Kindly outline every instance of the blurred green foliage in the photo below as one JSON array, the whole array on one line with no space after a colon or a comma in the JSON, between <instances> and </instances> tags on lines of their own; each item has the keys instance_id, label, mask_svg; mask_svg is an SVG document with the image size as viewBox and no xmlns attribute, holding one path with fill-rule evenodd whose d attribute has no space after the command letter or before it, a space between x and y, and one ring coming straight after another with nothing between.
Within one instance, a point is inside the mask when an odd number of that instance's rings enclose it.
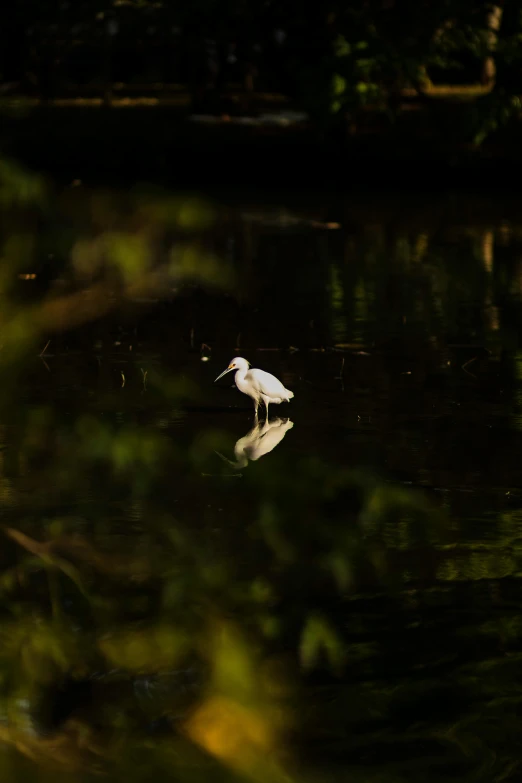
<instances>
[{"instance_id":1,"label":"blurred green foliage","mask_svg":"<svg viewBox=\"0 0 522 783\"><path fill-rule=\"evenodd\" d=\"M401 103L399 96L404 88L412 89L433 108L446 101L472 103L472 110L454 112L453 134L460 134L462 139L479 144L492 133L520 114L520 50L517 43L520 39L522 19L519 10L498 4L482 5L466 0L455 3L426 2L421 4L392 1L381 5L361 3L332 11L329 18L332 37L332 49L328 69L331 75L330 106L333 114L347 113L352 123L364 118L360 111L369 106L385 112L392 118L400 111ZM440 84L476 85L476 92L462 90L458 96L443 92L438 96L430 87Z\"/></svg>"},{"instance_id":2,"label":"blurred green foliage","mask_svg":"<svg viewBox=\"0 0 522 783\"><path fill-rule=\"evenodd\" d=\"M111 767L123 770L128 754L143 753L161 767L165 744L175 742L175 756L166 762L180 780L223 779L224 772L259 781L290 781L295 765L287 738L297 728L295 666L306 672L325 666L341 676L346 644L334 622L299 602L288 612L281 605L302 593L302 558L315 551L314 578L331 601L346 594L357 582L361 563L367 561L380 581L386 556L375 559L374 544L382 535L378 521L413 513L422 528L431 511L423 502L397 492L388 494L373 481L313 460L285 474L264 469L242 484L231 507L225 466L216 466L215 448L230 449L229 436L218 431L202 432L191 444L182 443L162 427L134 418L118 418L121 401L107 397L101 413L80 408L64 416L58 401L16 406L18 380L46 338L106 317L127 298L147 294L161 300L170 285L197 281L203 286L230 285L231 271L206 250L200 236L210 224L211 212L195 200L184 202L136 191L117 204L107 194L83 193L81 185L60 196L15 167L6 166L4 216L12 216L3 233L4 281L2 292L2 365L5 378L0 403L3 418L12 416L2 471L1 511L7 519L0 597L3 617L0 665L0 702L4 716L0 736L40 766L91 773ZM176 379L151 371L147 389L158 405L180 406L185 390ZM51 222L45 238L18 230L31 212ZM44 278L28 300L17 291L17 275ZM123 528L110 510L117 497L135 510ZM191 506L202 492L215 499L204 514ZM220 503L227 508L228 525L221 522ZM302 492L303 475L310 475L309 492ZM207 481L219 482L211 491L201 487ZM182 501L171 507L173 490ZM156 738L152 725L164 726Z\"/></svg>"},{"instance_id":3,"label":"blurred green foliage","mask_svg":"<svg viewBox=\"0 0 522 783\"><path fill-rule=\"evenodd\" d=\"M522 628L517 612L521 512L503 488L502 512L488 516L486 535L459 512L469 459L490 448L473 418L477 441L451 413L478 386L462 367L476 346L460 360L451 329L467 327L498 367L499 347L518 343L508 312L494 310L504 296L520 297L519 267L499 268L497 255L518 229L491 222L458 239L468 252L439 251L440 215L408 209L408 225L402 225L393 208L387 222L370 209L359 233L332 232L335 252L322 266L305 252L312 244L305 219L299 276L266 251L280 282L256 278L262 322L270 312L279 327L288 316L288 277L295 285L294 318L309 284L330 339L309 351L309 367L321 355L318 401L343 382L344 357L351 362L350 393L360 418L376 416L374 400L394 400L380 427L390 443L387 471L403 470L412 454L419 480L431 493L387 481L362 466L360 434L340 404L327 438L292 454L284 449L304 424L303 416L282 445L238 476L216 453L233 454L236 439L204 404L208 347L189 334L192 321L182 320L186 348L170 371L171 345L162 361L142 351L134 327L171 298L173 307L151 327L156 341L175 316L189 285L197 285L191 304L203 291L225 292L225 307L231 308L232 281L254 274L251 256L222 263L219 243L207 234L210 212L205 205L142 190L121 194L87 190L79 185L22 201L16 186L1 215L3 252L0 417L0 509L4 541L0 557L0 734L3 766L13 778L87 780L102 773L114 779L200 781L388 780L480 778L515 774L521 692L517 684ZM110 318L120 323L132 299L147 301L127 330L131 337L106 358ZM429 412L418 427L391 429L410 402L414 382ZM374 346L377 317L387 340L400 333L401 365L386 375L386 351ZM445 470L464 483L453 491L442 485ZM245 248L263 238L242 226ZM233 321L221 341L228 346L238 335ZM514 352L514 372L519 380L519 355ZM371 363L357 350L374 350ZM471 295L476 311L463 310ZM88 346L74 351L73 337ZM280 252L289 254L286 234Z\"/></svg>"},{"instance_id":4,"label":"blurred green foliage","mask_svg":"<svg viewBox=\"0 0 522 783\"><path fill-rule=\"evenodd\" d=\"M4 209L8 208L14 205L25 206L38 204L43 206L45 194L44 184L41 178L34 174L22 169L14 162L0 157L0 206Z\"/></svg>"},{"instance_id":5,"label":"blurred green foliage","mask_svg":"<svg viewBox=\"0 0 522 783\"><path fill-rule=\"evenodd\" d=\"M0 162L0 191L6 227L1 250L3 263L2 285L5 298L2 309L3 358L9 363L23 346L32 347L42 334L46 335L82 324L108 313L126 301L175 296L180 285L192 283L223 287L231 284L231 269L225 263L217 259L200 238L213 222L212 208L196 200L173 199L138 189L116 208L110 193L85 194L80 183L73 183L69 192L57 194L44 181L10 162ZM18 209L18 219L39 221L50 213L55 216L44 236L19 232L6 224L10 215L13 220ZM13 294L17 279L39 278L39 301L24 304ZM91 217L88 226L83 219L87 213Z\"/></svg>"}]
</instances>

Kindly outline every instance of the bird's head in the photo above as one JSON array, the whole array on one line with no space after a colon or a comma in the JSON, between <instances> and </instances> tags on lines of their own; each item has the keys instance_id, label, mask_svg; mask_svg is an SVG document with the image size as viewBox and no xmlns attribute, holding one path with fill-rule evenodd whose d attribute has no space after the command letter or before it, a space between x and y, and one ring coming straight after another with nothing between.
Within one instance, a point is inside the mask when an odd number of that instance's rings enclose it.
<instances>
[{"instance_id":1,"label":"bird's head","mask_svg":"<svg viewBox=\"0 0 522 783\"><path fill-rule=\"evenodd\" d=\"M237 357L232 360L227 368L216 378L214 382L215 382L221 378L226 374L231 371L242 370L248 370L250 363L245 359L241 357Z\"/></svg>"},{"instance_id":2,"label":"bird's head","mask_svg":"<svg viewBox=\"0 0 522 783\"><path fill-rule=\"evenodd\" d=\"M245 359L241 357L237 357L232 360L230 364L228 369L233 370L248 370L250 363Z\"/></svg>"}]
</instances>

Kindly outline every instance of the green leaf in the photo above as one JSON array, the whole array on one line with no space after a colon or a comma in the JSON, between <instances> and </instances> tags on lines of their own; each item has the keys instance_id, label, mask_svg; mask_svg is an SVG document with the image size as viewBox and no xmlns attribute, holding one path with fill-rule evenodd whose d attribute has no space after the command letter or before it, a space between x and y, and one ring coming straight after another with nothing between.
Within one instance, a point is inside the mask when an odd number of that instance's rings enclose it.
<instances>
[{"instance_id":1,"label":"green leaf","mask_svg":"<svg viewBox=\"0 0 522 783\"><path fill-rule=\"evenodd\" d=\"M339 35L334 43L334 52L336 57L345 57L351 54L351 47L344 36Z\"/></svg>"},{"instance_id":2,"label":"green leaf","mask_svg":"<svg viewBox=\"0 0 522 783\"><path fill-rule=\"evenodd\" d=\"M339 638L326 619L319 615L311 615L308 619L301 635L299 652L302 668L308 671L316 667L320 659L324 655L333 671L339 674L344 662L344 648Z\"/></svg>"},{"instance_id":3,"label":"green leaf","mask_svg":"<svg viewBox=\"0 0 522 783\"><path fill-rule=\"evenodd\" d=\"M347 84L346 79L339 74L335 73L332 80L332 91L334 96L338 96L342 95L346 92Z\"/></svg>"}]
</instances>

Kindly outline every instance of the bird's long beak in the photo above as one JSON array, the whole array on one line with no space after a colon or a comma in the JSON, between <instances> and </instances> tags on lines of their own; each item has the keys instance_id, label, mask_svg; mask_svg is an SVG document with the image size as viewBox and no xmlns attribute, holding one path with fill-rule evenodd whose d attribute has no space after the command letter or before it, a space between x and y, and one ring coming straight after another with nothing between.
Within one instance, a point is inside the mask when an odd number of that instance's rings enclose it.
<instances>
[{"instance_id":1,"label":"bird's long beak","mask_svg":"<svg viewBox=\"0 0 522 783\"><path fill-rule=\"evenodd\" d=\"M220 379L226 374L236 368L232 366L229 366L226 370L221 373L215 380L214 382L216 382Z\"/></svg>"}]
</instances>

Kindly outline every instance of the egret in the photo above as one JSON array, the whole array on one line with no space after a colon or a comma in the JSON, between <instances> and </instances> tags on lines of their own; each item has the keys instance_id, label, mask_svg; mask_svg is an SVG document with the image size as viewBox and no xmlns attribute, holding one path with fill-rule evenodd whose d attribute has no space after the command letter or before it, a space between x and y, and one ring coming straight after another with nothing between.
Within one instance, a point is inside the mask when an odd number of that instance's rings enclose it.
<instances>
[{"instance_id":1,"label":"egret","mask_svg":"<svg viewBox=\"0 0 522 783\"><path fill-rule=\"evenodd\" d=\"M241 469L247 466L249 461L255 461L272 451L281 441L284 437L287 431L293 427L293 422L289 419L274 418L262 424L256 423L254 427L244 436L237 441L234 448L235 462L229 460L218 452L216 452L222 459L231 465L236 469Z\"/></svg>"},{"instance_id":2,"label":"egret","mask_svg":"<svg viewBox=\"0 0 522 783\"><path fill-rule=\"evenodd\" d=\"M284 401L289 402L294 396L293 392L285 388L281 382L274 376L260 369L249 369L249 362L241 357L234 358L225 371L218 376L214 382L216 382L229 372L235 371L235 384L238 389L253 399L255 408L255 417L257 421L259 403L263 402L266 408L266 417L268 421L268 407L270 403L279 404Z\"/></svg>"}]
</instances>

